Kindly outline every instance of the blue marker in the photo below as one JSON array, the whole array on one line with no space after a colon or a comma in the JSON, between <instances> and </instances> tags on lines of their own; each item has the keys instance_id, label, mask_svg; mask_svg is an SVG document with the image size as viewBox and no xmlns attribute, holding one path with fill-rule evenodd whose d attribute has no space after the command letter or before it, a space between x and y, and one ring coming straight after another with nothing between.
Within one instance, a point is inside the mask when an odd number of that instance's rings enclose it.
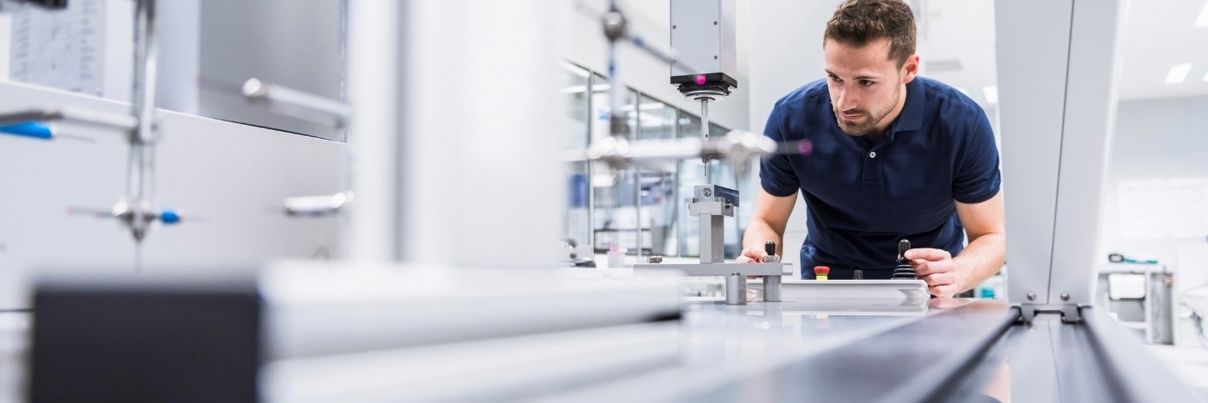
<instances>
[{"instance_id":1,"label":"blue marker","mask_svg":"<svg viewBox=\"0 0 1208 403\"><path fill-rule=\"evenodd\" d=\"M32 121L30 122L25 122L8 125L0 126L0 133L19 136L47 140L53 139L53 133L50 126Z\"/></svg>"}]
</instances>

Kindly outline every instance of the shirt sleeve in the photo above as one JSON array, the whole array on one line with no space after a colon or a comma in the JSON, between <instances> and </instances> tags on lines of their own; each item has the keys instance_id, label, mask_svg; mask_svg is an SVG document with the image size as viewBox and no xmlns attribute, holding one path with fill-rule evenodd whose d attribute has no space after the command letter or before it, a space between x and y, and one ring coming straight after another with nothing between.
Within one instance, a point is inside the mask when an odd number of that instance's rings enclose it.
<instances>
[{"instance_id":1,"label":"shirt sleeve","mask_svg":"<svg viewBox=\"0 0 1208 403\"><path fill-rule=\"evenodd\" d=\"M955 164L956 168L952 191L954 199L959 202L969 204L981 203L997 195L1001 187L1000 159L994 136L987 117L983 113L979 113L969 132L963 134L966 140Z\"/></svg>"},{"instance_id":2,"label":"shirt sleeve","mask_svg":"<svg viewBox=\"0 0 1208 403\"><path fill-rule=\"evenodd\" d=\"M799 182L790 162L788 154L776 154L761 161L760 179L763 189L773 196L784 197L794 195L800 187ZM785 137L781 105L778 101L769 117L764 130L765 135L778 143L784 141Z\"/></svg>"}]
</instances>

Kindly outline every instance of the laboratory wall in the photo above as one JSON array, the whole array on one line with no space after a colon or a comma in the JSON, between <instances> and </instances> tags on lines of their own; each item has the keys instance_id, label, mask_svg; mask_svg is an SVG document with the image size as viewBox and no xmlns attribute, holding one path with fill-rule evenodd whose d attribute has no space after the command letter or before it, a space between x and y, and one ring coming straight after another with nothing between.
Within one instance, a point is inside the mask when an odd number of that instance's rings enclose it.
<instances>
[{"instance_id":1,"label":"laboratory wall","mask_svg":"<svg viewBox=\"0 0 1208 403\"><path fill-rule=\"evenodd\" d=\"M1173 298L1175 321L1175 343L1196 343L1191 336L1190 311L1179 305L1180 292L1208 284L1208 159L1203 158L1208 152L1208 114L1208 97L1189 97L1138 99L1123 100L1119 103L1116 127L1105 177L1100 254L1102 264L1107 266L1107 253L1120 253L1133 258L1154 258L1174 273Z\"/></svg>"},{"instance_id":2,"label":"laboratory wall","mask_svg":"<svg viewBox=\"0 0 1208 403\"><path fill-rule=\"evenodd\" d=\"M103 218L126 192L128 146L122 133L78 125L58 124L60 137L50 141L0 135L0 286L0 309L17 309L29 307L27 283L39 273L65 268L128 273L136 266L147 272L188 271L202 272L227 267L249 269L278 258L332 258L341 256L342 217L286 217L281 204L286 197L331 194L347 190L347 155L345 143L161 109L158 124L155 197L159 207L179 210L184 222L174 226L155 226L141 245L134 242L128 230L112 218ZM40 107L58 107L126 114L132 85L132 1L79 0L71 2L71 10L55 13L7 8L0 16L0 91L0 113ZM165 49L180 50L172 39L182 1L165 7ZM184 59L172 58L160 84L198 86L196 78L173 73Z\"/></svg>"}]
</instances>

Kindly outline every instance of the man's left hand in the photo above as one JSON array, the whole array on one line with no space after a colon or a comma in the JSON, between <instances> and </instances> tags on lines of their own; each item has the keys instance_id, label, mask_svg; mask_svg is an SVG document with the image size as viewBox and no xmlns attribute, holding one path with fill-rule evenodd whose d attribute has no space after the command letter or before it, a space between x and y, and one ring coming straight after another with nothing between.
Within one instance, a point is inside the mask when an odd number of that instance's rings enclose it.
<instances>
[{"instance_id":1,"label":"man's left hand","mask_svg":"<svg viewBox=\"0 0 1208 403\"><path fill-rule=\"evenodd\" d=\"M907 251L904 255L915 269L919 279L923 280L928 284L929 293L937 297L944 298L952 297L961 291L964 273L958 269L950 253L942 249L924 248L918 248Z\"/></svg>"}]
</instances>

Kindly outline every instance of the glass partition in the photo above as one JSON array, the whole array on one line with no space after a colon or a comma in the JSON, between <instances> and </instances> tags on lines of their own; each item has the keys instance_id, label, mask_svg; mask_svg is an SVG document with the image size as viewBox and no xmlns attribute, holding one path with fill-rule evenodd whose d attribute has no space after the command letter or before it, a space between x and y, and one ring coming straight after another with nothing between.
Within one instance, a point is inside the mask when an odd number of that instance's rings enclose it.
<instances>
[{"instance_id":1,"label":"glass partition","mask_svg":"<svg viewBox=\"0 0 1208 403\"><path fill-rule=\"evenodd\" d=\"M569 122L565 146L568 149L582 149L589 145L591 99L588 95L587 89L592 78L589 71L573 64L564 63L561 93L566 101L566 111ZM589 207L591 197L589 184L590 172L588 163L569 163L567 183L568 189L567 209L564 216L564 237L568 242L578 245L588 244L591 240L590 214Z\"/></svg>"}]
</instances>

